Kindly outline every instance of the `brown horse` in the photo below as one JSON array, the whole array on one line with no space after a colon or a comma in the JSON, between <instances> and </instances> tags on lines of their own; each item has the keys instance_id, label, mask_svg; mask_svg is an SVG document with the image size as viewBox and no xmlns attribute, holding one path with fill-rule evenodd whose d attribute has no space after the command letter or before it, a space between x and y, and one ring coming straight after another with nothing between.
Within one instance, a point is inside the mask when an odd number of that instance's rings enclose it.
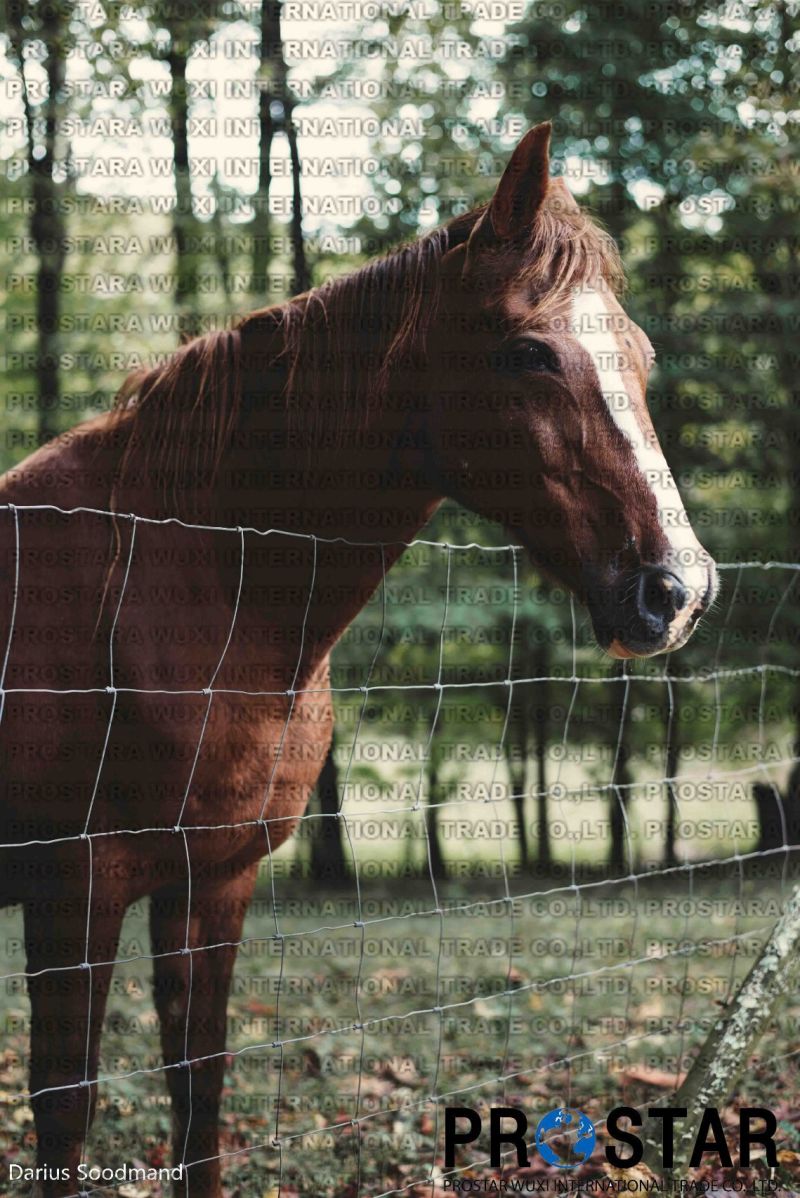
<instances>
[{"instance_id":1,"label":"brown horse","mask_svg":"<svg viewBox=\"0 0 800 1198\"><path fill-rule=\"evenodd\" d=\"M587 602L599 643L620 658L680 647L714 594L714 565L694 537L646 411L644 392L653 349L614 298L621 276L615 248L548 171L549 126L539 125L520 142L489 204L346 278L245 318L237 329L196 339L158 369L128 383L114 412L80 426L39 450L0 481L0 650L4 901L23 903L32 1021L30 1088L38 1139L38 1183L46 1196L75 1194L82 1147L94 1111L100 1030L123 916L131 901L149 895L155 992L174 1121L174 1161L186 1165L176 1193L219 1196L218 1118L224 1063L226 1003L237 946L260 859L283 844L303 812L331 740L328 653L389 566L447 495L505 526L539 565Z\"/></svg>"}]
</instances>

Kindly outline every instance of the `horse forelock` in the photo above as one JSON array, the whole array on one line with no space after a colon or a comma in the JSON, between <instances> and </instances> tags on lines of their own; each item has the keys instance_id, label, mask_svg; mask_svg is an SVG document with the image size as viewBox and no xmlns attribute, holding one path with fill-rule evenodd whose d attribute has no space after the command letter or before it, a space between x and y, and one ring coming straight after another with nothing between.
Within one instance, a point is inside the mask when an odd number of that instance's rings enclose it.
<instances>
[{"instance_id":1,"label":"horse forelock","mask_svg":"<svg viewBox=\"0 0 800 1198\"><path fill-rule=\"evenodd\" d=\"M510 278L498 280L506 295L499 296L501 301L509 296L524 297L516 306L513 322L532 327L549 323L554 317L568 315L575 292L588 286L603 286L618 295L624 288L624 272L617 247L610 235L588 214L576 206L574 201L564 202L565 189L551 185L551 191L538 215L529 240L522 253L513 254L516 263Z\"/></svg>"}]
</instances>

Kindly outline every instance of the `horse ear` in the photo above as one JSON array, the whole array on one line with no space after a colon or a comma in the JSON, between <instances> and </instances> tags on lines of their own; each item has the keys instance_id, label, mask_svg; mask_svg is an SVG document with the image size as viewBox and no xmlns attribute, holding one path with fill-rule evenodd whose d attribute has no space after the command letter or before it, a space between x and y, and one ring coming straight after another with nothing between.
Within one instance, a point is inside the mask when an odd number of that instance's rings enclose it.
<instances>
[{"instance_id":1,"label":"horse ear","mask_svg":"<svg viewBox=\"0 0 800 1198\"><path fill-rule=\"evenodd\" d=\"M482 237L494 235L495 239L506 240L528 235L547 192L549 181L549 147L552 127L549 121L537 125L528 131L516 147L500 181L481 224Z\"/></svg>"}]
</instances>

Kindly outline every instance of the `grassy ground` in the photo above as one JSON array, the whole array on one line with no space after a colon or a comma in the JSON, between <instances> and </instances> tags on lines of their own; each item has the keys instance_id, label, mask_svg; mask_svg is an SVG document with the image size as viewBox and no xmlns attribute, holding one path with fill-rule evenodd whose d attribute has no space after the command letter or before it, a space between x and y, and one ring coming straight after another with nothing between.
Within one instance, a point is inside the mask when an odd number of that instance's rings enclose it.
<instances>
[{"instance_id":1,"label":"grassy ground","mask_svg":"<svg viewBox=\"0 0 800 1198\"><path fill-rule=\"evenodd\" d=\"M447 883L437 904L429 884L365 885L359 905L352 885L321 898L286 873L265 881L249 915L229 1009L230 1058L223 1118L225 1182L230 1198L357 1198L405 1188L414 1195L433 1191L412 1183L443 1167L443 1106L520 1105L534 1126L543 1113L561 1104L578 1107L598 1123L614 1105L666 1104L671 1089L732 989L754 959L778 909L786 881L717 870L678 873L667 890L657 879L571 888L556 881L553 892L506 903L496 881ZM101 1074L107 1077L142 1070L135 1076L101 1085L100 1110L87 1154L93 1164L167 1164L169 1124L147 961L118 966L106 1021ZM772 1107L780 1119L784 1183L790 1192L794 1153L800 1153L800 1090L797 1086L799 1001L787 1006L762 1041L759 1058L749 1063L728 1118L739 1103ZM32 1113L18 1096L25 1088L28 1006L23 989L12 979L0 991L0 1014L6 1035L0 1075L4 1159L32 1164ZM119 955L148 952L145 906L130 910ZM0 924L6 971L21 967L19 912L6 911ZM460 1177L498 1176L481 1165L486 1138L459 1153ZM159 1184L144 1183L119 1191L128 1198L157 1198ZM602 1131L594 1158L578 1177L602 1174ZM513 892L549 890L548 882L517 879ZM530 1169L517 1177L541 1177L547 1169L534 1151ZM272 940L276 911L283 942Z\"/></svg>"}]
</instances>

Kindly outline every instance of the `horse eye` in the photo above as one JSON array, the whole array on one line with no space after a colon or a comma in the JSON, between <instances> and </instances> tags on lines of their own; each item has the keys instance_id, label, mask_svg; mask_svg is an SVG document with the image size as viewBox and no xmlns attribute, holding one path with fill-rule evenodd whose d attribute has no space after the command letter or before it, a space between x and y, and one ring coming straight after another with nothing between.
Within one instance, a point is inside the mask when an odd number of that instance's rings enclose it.
<instances>
[{"instance_id":1,"label":"horse eye","mask_svg":"<svg viewBox=\"0 0 800 1198\"><path fill-rule=\"evenodd\" d=\"M546 344L530 339L525 339L511 343L493 355L492 366L496 371L515 377L528 373L558 372L558 360L552 349Z\"/></svg>"}]
</instances>

